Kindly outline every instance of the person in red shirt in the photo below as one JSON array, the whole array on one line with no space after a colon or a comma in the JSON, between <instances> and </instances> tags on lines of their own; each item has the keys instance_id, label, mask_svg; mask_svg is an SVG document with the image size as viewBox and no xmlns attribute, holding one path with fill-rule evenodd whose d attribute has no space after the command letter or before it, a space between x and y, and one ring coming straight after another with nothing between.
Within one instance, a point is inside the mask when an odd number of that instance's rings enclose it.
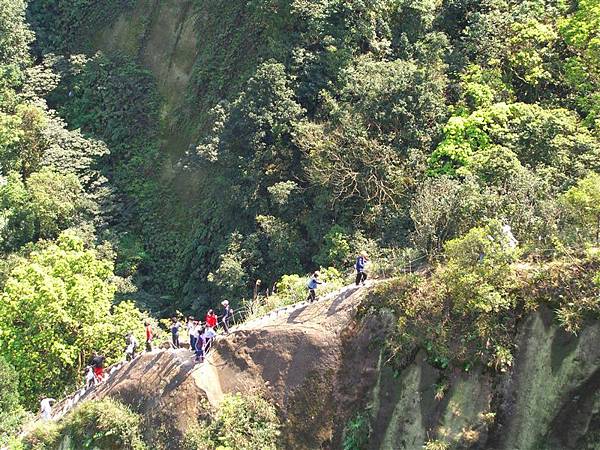
<instances>
[{"instance_id":1,"label":"person in red shirt","mask_svg":"<svg viewBox=\"0 0 600 450\"><path fill-rule=\"evenodd\" d=\"M215 328L217 324L217 320L218 320L216 315L212 309L210 309L207 314L205 319L206 325L207 327L211 328Z\"/></svg>"},{"instance_id":2,"label":"person in red shirt","mask_svg":"<svg viewBox=\"0 0 600 450\"><path fill-rule=\"evenodd\" d=\"M96 383L102 382L104 378L104 370L105 356L101 355L94 351L90 366L92 366L95 378L96 378Z\"/></svg>"},{"instance_id":3,"label":"person in red shirt","mask_svg":"<svg viewBox=\"0 0 600 450\"><path fill-rule=\"evenodd\" d=\"M151 323L147 321L145 322L146 330L146 351L150 352L152 351L152 347L153 333L152 328L150 324Z\"/></svg>"}]
</instances>

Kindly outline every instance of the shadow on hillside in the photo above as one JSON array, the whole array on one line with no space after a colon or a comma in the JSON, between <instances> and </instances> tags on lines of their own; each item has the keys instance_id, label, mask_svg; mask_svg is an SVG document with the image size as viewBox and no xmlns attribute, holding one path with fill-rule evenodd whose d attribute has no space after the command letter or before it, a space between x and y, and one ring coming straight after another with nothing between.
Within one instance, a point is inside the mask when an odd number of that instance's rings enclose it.
<instances>
[{"instance_id":1,"label":"shadow on hillside","mask_svg":"<svg viewBox=\"0 0 600 450\"><path fill-rule=\"evenodd\" d=\"M340 305L361 288L359 287L353 286L347 288L332 301L326 312L324 309L325 303L318 300L314 304L322 306L319 308L315 308L315 312L301 320L297 320L300 315L304 312L309 305L304 306L295 310L288 316L287 323L292 324L303 324L312 321L314 318L324 314L328 317L330 317L335 314L340 310Z\"/></svg>"}]
</instances>

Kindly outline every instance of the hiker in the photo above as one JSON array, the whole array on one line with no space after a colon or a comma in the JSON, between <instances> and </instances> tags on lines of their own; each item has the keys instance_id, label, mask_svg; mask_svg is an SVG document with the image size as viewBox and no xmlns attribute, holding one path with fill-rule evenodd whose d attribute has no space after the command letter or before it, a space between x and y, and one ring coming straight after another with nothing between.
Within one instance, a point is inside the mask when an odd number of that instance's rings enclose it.
<instances>
[{"instance_id":1,"label":"hiker","mask_svg":"<svg viewBox=\"0 0 600 450\"><path fill-rule=\"evenodd\" d=\"M86 366L85 371L85 388L88 389L96 385L96 380L92 366Z\"/></svg>"},{"instance_id":2,"label":"hiker","mask_svg":"<svg viewBox=\"0 0 600 450\"><path fill-rule=\"evenodd\" d=\"M57 402L56 401L56 400L52 398L45 398L40 401L40 406L42 418L45 420L51 420L52 418L52 404Z\"/></svg>"},{"instance_id":3,"label":"hiker","mask_svg":"<svg viewBox=\"0 0 600 450\"><path fill-rule=\"evenodd\" d=\"M181 325L179 321L176 317L172 317L171 322L172 344L173 348L178 349L180 345L179 344L179 330L181 327Z\"/></svg>"},{"instance_id":4,"label":"hiker","mask_svg":"<svg viewBox=\"0 0 600 450\"><path fill-rule=\"evenodd\" d=\"M104 370L105 356L101 355L96 352L94 352L91 360L91 364L97 384L102 382L104 378Z\"/></svg>"},{"instance_id":5,"label":"hiker","mask_svg":"<svg viewBox=\"0 0 600 450\"><path fill-rule=\"evenodd\" d=\"M127 361L131 361L135 358L138 345L138 342L132 332L130 332L126 335L125 340L126 346L125 353L126 359Z\"/></svg>"},{"instance_id":6,"label":"hiker","mask_svg":"<svg viewBox=\"0 0 600 450\"><path fill-rule=\"evenodd\" d=\"M307 287L309 291L306 301L308 301L311 303L315 301L316 299L316 289L319 284L324 284L324 283L318 280L319 274L320 275L318 271L315 271L312 275L307 285Z\"/></svg>"},{"instance_id":7,"label":"hiker","mask_svg":"<svg viewBox=\"0 0 600 450\"><path fill-rule=\"evenodd\" d=\"M216 333L213 327L208 327L207 325L203 334L204 344L204 351L205 355L207 354L211 347L213 341L217 334Z\"/></svg>"},{"instance_id":8,"label":"hiker","mask_svg":"<svg viewBox=\"0 0 600 450\"><path fill-rule=\"evenodd\" d=\"M205 322L206 326L214 330L215 329L217 325L218 319L215 313L214 313L213 309L209 309L205 318Z\"/></svg>"},{"instance_id":9,"label":"hiker","mask_svg":"<svg viewBox=\"0 0 600 450\"><path fill-rule=\"evenodd\" d=\"M224 309L223 315L221 320L224 328L225 334L229 334L229 321L233 318L234 312L233 310L229 305L228 299L221 302L221 303Z\"/></svg>"},{"instance_id":10,"label":"hiker","mask_svg":"<svg viewBox=\"0 0 600 450\"><path fill-rule=\"evenodd\" d=\"M204 361L204 352L205 342L204 335L205 329L203 325L199 323L196 328L197 337L195 344L195 354L196 356L195 361L200 363Z\"/></svg>"},{"instance_id":11,"label":"hiker","mask_svg":"<svg viewBox=\"0 0 600 450\"><path fill-rule=\"evenodd\" d=\"M367 272L366 274L365 269L366 263L370 260L365 252L362 252L357 258L356 262L355 267L357 273L355 282L358 287L361 283L364 287L367 277Z\"/></svg>"},{"instance_id":12,"label":"hiker","mask_svg":"<svg viewBox=\"0 0 600 450\"><path fill-rule=\"evenodd\" d=\"M149 321L145 321L146 333L146 350L147 352L151 352L152 350L153 332L152 328Z\"/></svg>"},{"instance_id":13,"label":"hiker","mask_svg":"<svg viewBox=\"0 0 600 450\"><path fill-rule=\"evenodd\" d=\"M196 323L193 317L194 316L189 316L187 324L187 327L189 335L190 345L190 349L191 351L195 351L196 336L196 331L195 329Z\"/></svg>"}]
</instances>

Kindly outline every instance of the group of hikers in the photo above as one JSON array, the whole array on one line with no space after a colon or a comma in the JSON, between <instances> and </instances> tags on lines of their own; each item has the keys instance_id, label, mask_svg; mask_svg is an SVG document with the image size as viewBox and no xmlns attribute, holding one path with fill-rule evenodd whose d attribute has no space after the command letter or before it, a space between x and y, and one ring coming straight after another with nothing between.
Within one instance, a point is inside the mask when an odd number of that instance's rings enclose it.
<instances>
[{"instance_id":1,"label":"group of hikers","mask_svg":"<svg viewBox=\"0 0 600 450\"><path fill-rule=\"evenodd\" d=\"M224 334L229 334L231 322L234 316L234 311L229 304L228 299L221 302L222 308L222 315L218 316L213 309L209 309L203 321L191 316L182 321L177 317L171 317L170 324L171 339L170 346L173 350L183 347L180 338L181 330L185 329L189 338L189 349L194 352L196 362L202 363L217 334L217 328L222 327ZM105 357L95 351L85 371L85 388L87 389L97 385L105 379ZM358 256L355 265L356 275L355 286L364 285L367 278L365 268L369 260L367 254L363 252ZM132 361L136 356L140 344L132 331L125 336L125 361ZM319 272L315 271L310 278L307 285L308 291L307 301L311 303L317 299L316 292L317 286L325 283L319 280ZM154 331L150 322L145 321L145 350L150 353L153 349ZM42 417L51 418L51 405L57 400L46 398L41 401Z\"/></svg>"},{"instance_id":2,"label":"group of hikers","mask_svg":"<svg viewBox=\"0 0 600 450\"><path fill-rule=\"evenodd\" d=\"M178 317L173 317L170 324L171 338L170 346L174 349L181 349L180 334L181 330L185 328L189 337L189 349L193 351L197 362L202 362L212 343L217 334L217 326L221 326L225 334L229 334L231 322L234 316L234 311L230 306L228 300L223 300L221 304L223 308L222 315L217 317L213 309L209 309L205 317L204 322L191 316L187 318L184 325ZM85 385L87 389L104 381L105 357L94 351L90 364L86 367L85 376ZM139 347L139 343L132 331L125 336L125 361L131 361L136 357ZM154 331L150 322L145 321L145 350L150 353L153 349Z\"/></svg>"},{"instance_id":3,"label":"group of hikers","mask_svg":"<svg viewBox=\"0 0 600 450\"><path fill-rule=\"evenodd\" d=\"M234 312L227 299L221 302L222 308L222 313L219 318L213 309L209 309L203 321L191 316L182 322L178 317L172 317L170 324L171 340L170 345L174 350L182 347L180 339L181 330L185 328L189 337L189 349L195 353L195 361L202 363L217 334L217 326L221 326L225 334L229 334L231 322L234 316ZM104 371L105 357L95 352L86 371L86 387L91 387L103 381L104 377ZM365 269L369 259L366 253L362 252L357 258L355 265L356 277L355 282L356 286L364 285L367 278L367 274ZM130 361L135 358L139 345L138 341L131 331L125 337L125 361ZM310 278L307 285L308 291L307 301L311 303L317 299L316 292L317 286L325 283L319 280L320 273L316 270ZM145 321L145 349L150 353L153 349L154 332L150 322Z\"/></svg>"},{"instance_id":4,"label":"group of hikers","mask_svg":"<svg viewBox=\"0 0 600 450\"><path fill-rule=\"evenodd\" d=\"M189 315L185 327L177 317L172 317L170 326L171 336L171 347L178 350L181 346L180 339L180 329L185 328L189 337L189 347L195 354L195 360L198 362L203 362L204 358L217 334L217 327L221 324L224 334L229 334L230 330L230 324L234 316L234 312L227 299L221 302L223 310L219 321L219 318L213 309L209 309L203 322Z\"/></svg>"}]
</instances>

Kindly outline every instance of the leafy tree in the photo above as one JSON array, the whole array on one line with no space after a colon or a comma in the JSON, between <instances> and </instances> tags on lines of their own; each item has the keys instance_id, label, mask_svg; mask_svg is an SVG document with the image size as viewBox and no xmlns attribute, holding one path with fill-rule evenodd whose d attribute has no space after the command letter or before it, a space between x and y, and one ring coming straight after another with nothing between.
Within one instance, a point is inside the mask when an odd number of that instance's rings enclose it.
<instances>
[{"instance_id":1,"label":"leafy tree","mask_svg":"<svg viewBox=\"0 0 600 450\"><path fill-rule=\"evenodd\" d=\"M2 231L2 244L5 249L17 249L26 243L40 239L51 239L57 237L62 230L82 222L82 215L85 211L87 204L84 197L82 188L77 177L73 174L63 175L47 169L32 174L24 184L18 175L12 172L5 185L0 188L0 201L5 222Z\"/></svg>"},{"instance_id":2,"label":"leafy tree","mask_svg":"<svg viewBox=\"0 0 600 450\"><path fill-rule=\"evenodd\" d=\"M400 150L406 150L410 148L426 148L436 136L441 121L445 114L443 91L445 79L441 68L420 66L410 61L399 60L387 61L377 61L370 57L358 58L354 65L344 70L341 75L344 88L340 92L343 104L336 107L346 107L352 115L357 115L361 118L366 129L376 131L376 136L383 142L390 143Z\"/></svg>"},{"instance_id":3,"label":"leafy tree","mask_svg":"<svg viewBox=\"0 0 600 450\"><path fill-rule=\"evenodd\" d=\"M250 275L253 265L256 264L255 258L257 257L255 243L251 240L245 243L242 235L235 231L230 237L227 249L220 257L220 263L216 271L208 275L208 280L220 288L224 294L230 297L237 298L243 297L247 287L251 284Z\"/></svg>"},{"instance_id":4,"label":"leafy tree","mask_svg":"<svg viewBox=\"0 0 600 450\"><path fill-rule=\"evenodd\" d=\"M471 179L461 182L446 176L442 176L426 180L419 188L412 201L410 213L414 228L412 235L412 242L419 249L429 254L440 251L447 240L460 236L473 226L484 216L481 194L476 183Z\"/></svg>"},{"instance_id":5,"label":"leafy tree","mask_svg":"<svg viewBox=\"0 0 600 450\"><path fill-rule=\"evenodd\" d=\"M338 225L333 225L324 237L324 241L320 251L315 257L314 259L317 264L323 267L341 267L348 266L352 257L351 252L350 237L345 229Z\"/></svg>"},{"instance_id":6,"label":"leafy tree","mask_svg":"<svg viewBox=\"0 0 600 450\"><path fill-rule=\"evenodd\" d=\"M600 96L599 92L600 66L600 39L597 34L600 27L600 6L595 0L579 0L575 11L569 16L559 20L559 30L566 43L574 53L565 60L566 82L577 92L577 99L576 103L586 117L586 124L598 130L600 126Z\"/></svg>"},{"instance_id":7,"label":"leafy tree","mask_svg":"<svg viewBox=\"0 0 600 450\"><path fill-rule=\"evenodd\" d=\"M13 114L4 116L3 124L4 144L1 148L0 163L2 171L5 175L12 170L18 171L24 179L40 168L44 151L48 145L44 132L47 121L47 116L42 108L27 104L19 104Z\"/></svg>"},{"instance_id":8,"label":"leafy tree","mask_svg":"<svg viewBox=\"0 0 600 450\"><path fill-rule=\"evenodd\" d=\"M591 172L588 176L581 180L564 194L561 200L576 228L576 236L583 238L583 242L593 241L596 245L600 244L600 174Z\"/></svg>"},{"instance_id":9,"label":"leafy tree","mask_svg":"<svg viewBox=\"0 0 600 450\"><path fill-rule=\"evenodd\" d=\"M18 375L14 368L6 362L4 358L0 356L0 444L5 444L10 435L15 433L25 415L25 411L22 406L20 401L20 397L18 389Z\"/></svg>"},{"instance_id":10,"label":"leafy tree","mask_svg":"<svg viewBox=\"0 0 600 450\"><path fill-rule=\"evenodd\" d=\"M274 406L262 398L256 395L226 395L209 423L204 427L186 436L185 448L191 450L197 450L205 448L234 448L242 450L249 450L258 448L269 450L277 448L280 423Z\"/></svg>"},{"instance_id":11,"label":"leafy tree","mask_svg":"<svg viewBox=\"0 0 600 450\"><path fill-rule=\"evenodd\" d=\"M259 242L266 245L262 252L265 269L271 276L267 281L272 282L287 273L295 273L301 271L300 254L304 250L301 238L295 229L287 223L282 220L272 216L258 215L256 219L259 226Z\"/></svg>"},{"instance_id":12,"label":"leafy tree","mask_svg":"<svg viewBox=\"0 0 600 450\"><path fill-rule=\"evenodd\" d=\"M511 242L511 236L503 229L503 225L497 221L490 221L486 226L473 228L462 237L447 242L444 248L448 259L446 267L442 269L441 276L445 283L446 288L455 308L464 312L486 313L497 312L511 308L513 302L508 292L513 276L513 263L517 260L519 252L516 243Z\"/></svg>"},{"instance_id":13,"label":"leafy tree","mask_svg":"<svg viewBox=\"0 0 600 450\"><path fill-rule=\"evenodd\" d=\"M25 14L26 2L22 0L0 0L0 65L13 65L19 67L23 67L29 63L29 45L33 40L33 34L29 28L25 21Z\"/></svg>"},{"instance_id":14,"label":"leafy tree","mask_svg":"<svg viewBox=\"0 0 600 450\"><path fill-rule=\"evenodd\" d=\"M17 264L5 284L0 301L0 352L19 374L19 388L28 407L34 407L38 395L60 396L75 382L93 350L107 351L106 356L113 360L121 353L114 347L106 348L105 343L114 338L114 322L117 318L123 323L123 311L119 310L115 317L111 312L111 304L115 291L112 279L113 262L101 259L94 248L85 248L83 241L72 233L62 233L56 243L39 244L27 259ZM128 308L129 312L135 315L135 310Z\"/></svg>"},{"instance_id":15,"label":"leafy tree","mask_svg":"<svg viewBox=\"0 0 600 450\"><path fill-rule=\"evenodd\" d=\"M485 150L494 145L500 145L513 151L523 166L532 168L554 184L561 187L572 183L581 176L591 167L597 167L600 162L600 145L572 112L564 109L546 109L536 105L530 105L522 103L510 104L499 103L476 111L467 117L455 116L450 119L444 131L444 139L429 158L430 174L446 174L455 175L458 169L469 165L477 152Z\"/></svg>"}]
</instances>

